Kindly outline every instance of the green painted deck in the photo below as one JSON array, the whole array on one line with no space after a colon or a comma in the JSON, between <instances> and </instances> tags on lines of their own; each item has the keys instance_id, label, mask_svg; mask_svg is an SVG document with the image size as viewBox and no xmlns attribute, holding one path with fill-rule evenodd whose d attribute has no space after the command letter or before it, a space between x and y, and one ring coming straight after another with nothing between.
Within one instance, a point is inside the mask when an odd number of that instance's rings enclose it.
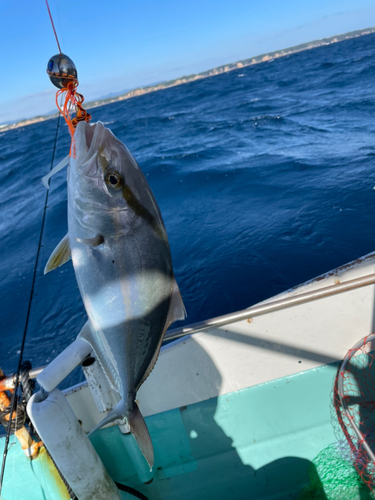
<instances>
[{"instance_id":1,"label":"green painted deck","mask_svg":"<svg viewBox=\"0 0 375 500\"><path fill-rule=\"evenodd\" d=\"M293 499L366 500L372 498L367 488L363 486L350 462L344 458L337 445L331 418L332 390L337 364L325 366L211 399L206 401L146 418L154 445L155 453L154 480L149 484L144 484L148 474L145 467L141 481L133 464L134 459L144 464L132 435L122 435L117 426L103 429L92 435L92 441L109 473L115 481L131 486L142 492L150 500L208 500ZM37 478L34 472L35 464L27 460L16 443L8 454L3 492L4 500L58 500L59 496L49 492L41 473ZM123 499L135 498L124 494Z\"/></svg>"}]
</instances>

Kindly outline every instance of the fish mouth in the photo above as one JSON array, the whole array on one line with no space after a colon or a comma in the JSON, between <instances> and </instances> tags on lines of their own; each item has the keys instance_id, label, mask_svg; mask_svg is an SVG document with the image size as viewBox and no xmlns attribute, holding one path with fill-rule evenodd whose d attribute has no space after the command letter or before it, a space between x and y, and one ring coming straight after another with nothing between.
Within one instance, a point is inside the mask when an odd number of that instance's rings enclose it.
<instances>
[{"instance_id":1,"label":"fish mouth","mask_svg":"<svg viewBox=\"0 0 375 500\"><path fill-rule=\"evenodd\" d=\"M102 122L99 121L93 124L90 124L85 121L82 121L77 124L76 130L74 136L76 147L77 159L79 155L85 156L89 151L92 147L94 142L94 136L96 140L98 135L104 130L104 126Z\"/></svg>"},{"instance_id":2,"label":"fish mouth","mask_svg":"<svg viewBox=\"0 0 375 500\"><path fill-rule=\"evenodd\" d=\"M99 121L91 125L85 121L81 121L77 125L74 136L76 155L76 167L80 174L88 175L93 174L92 169L93 165L96 165L96 157L103 141L105 132L105 128L102 122Z\"/></svg>"}]
</instances>

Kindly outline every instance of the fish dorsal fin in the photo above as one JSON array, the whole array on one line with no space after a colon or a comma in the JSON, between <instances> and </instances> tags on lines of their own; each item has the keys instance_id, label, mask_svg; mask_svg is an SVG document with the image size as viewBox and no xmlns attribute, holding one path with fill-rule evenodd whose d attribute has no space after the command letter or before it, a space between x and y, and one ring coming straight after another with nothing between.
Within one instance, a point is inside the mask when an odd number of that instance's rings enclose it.
<instances>
[{"instance_id":1,"label":"fish dorsal fin","mask_svg":"<svg viewBox=\"0 0 375 500\"><path fill-rule=\"evenodd\" d=\"M169 326L174 322L178 320L184 320L186 317L186 311L177 282L176 283L175 279L172 288L172 293L167 317L164 328L164 330L154 355L147 370L140 383L136 390L141 386L148 377L153 369L159 356L160 351L165 333Z\"/></svg>"},{"instance_id":2,"label":"fish dorsal fin","mask_svg":"<svg viewBox=\"0 0 375 500\"><path fill-rule=\"evenodd\" d=\"M50 271L59 267L66 263L71 257L71 251L68 233L60 242L53 251L47 262L47 263L44 269L44 274L46 274Z\"/></svg>"},{"instance_id":3,"label":"fish dorsal fin","mask_svg":"<svg viewBox=\"0 0 375 500\"><path fill-rule=\"evenodd\" d=\"M180 320L184 320L187 316L186 311L181 295L177 282L174 280L171 299L167 318L165 331L173 322Z\"/></svg>"}]
</instances>

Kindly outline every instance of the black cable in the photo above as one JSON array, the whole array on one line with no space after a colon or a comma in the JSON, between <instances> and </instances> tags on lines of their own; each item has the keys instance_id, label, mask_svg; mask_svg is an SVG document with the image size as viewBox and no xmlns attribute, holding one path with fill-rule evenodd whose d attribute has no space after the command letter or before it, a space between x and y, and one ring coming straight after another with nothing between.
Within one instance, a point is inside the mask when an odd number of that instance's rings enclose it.
<instances>
[{"instance_id":1,"label":"black cable","mask_svg":"<svg viewBox=\"0 0 375 500\"><path fill-rule=\"evenodd\" d=\"M52 462L56 469L60 477L68 492L70 499L71 500L78 500L70 486L63 475L60 471L60 470L57 466L52 456L49 452L45 445L44 445L46 452L48 456Z\"/></svg>"},{"instance_id":2,"label":"black cable","mask_svg":"<svg viewBox=\"0 0 375 500\"><path fill-rule=\"evenodd\" d=\"M119 490L123 491L130 494L136 498L140 499L141 500L148 500L148 498L144 495L138 491L131 487L124 485L120 483L115 482L115 484Z\"/></svg>"},{"instance_id":3,"label":"black cable","mask_svg":"<svg viewBox=\"0 0 375 500\"><path fill-rule=\"evenodd\" d=\"M35 380L31 380L29 377L29 372L32 367L30 361L26 361L22 363L19 377L22 390L22 398L25 402L27 404L33 393L36 385Z\"/></svg>"},{"instance_id":4,"label":"black cable","mask_svg":"<svg viewBox=\"0 0 375 500\"><path fill-rule=\"evenodd\" d=\"M11 402L11 410L10 417L8 422L1 470L0 479L0 495L1 493L4 476L5 466L8 451L10 435L12 428L12 417L16 407L17 397L16 397L19 381L22 362L23 354L29 321L33 296L38 265L43 233L44 229L47 205L48 202L49 190L47 190L45 200L42 222L35 264L34 269L31 289L24 331L21 347L19 359ZM50 172L52 169L55 155L60 119L60 113L57 122L53 152L51 161Z\"/></svg>"},{"instance_id":5,"label":"black cable","mask_svg":"<svg viewBox=\"0 0 375 500\"><path fill-rule=\"evenodd\" d=\"M30 431L33 436L39 441L41 440L38 434L26 412L27 403L32 396L34 392L36 385L36 381L29 378L29 373L32 367L30 361L26 361L22 363L19 378L20 376L20 384L22 391L22 395L21 406L24 407L25 413L25 421L24 426L27 422ZM18 410L19 404L17 410L17 418L18 416Z\"/></svg>"}]
</instances>

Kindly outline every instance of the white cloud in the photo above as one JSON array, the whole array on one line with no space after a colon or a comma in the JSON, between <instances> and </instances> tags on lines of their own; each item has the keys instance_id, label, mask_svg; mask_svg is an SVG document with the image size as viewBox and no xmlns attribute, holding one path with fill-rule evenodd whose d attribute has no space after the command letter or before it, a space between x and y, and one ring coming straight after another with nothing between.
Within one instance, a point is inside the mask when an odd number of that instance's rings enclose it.
<instances>
[{"instance_id":1,"label":"white cloud","mask_svg":"<svg viewBox=\"0 0 375 500\"><path fill-rule=\"evenodd\" d=\"M13 122L21 119L34 117L38 115L43 115L55 110L55 106L54 105L56 92L52 88L41 92L28 95L18 99L1 104L0 111L0 124Z\"/></svg>"}]
</instances>

